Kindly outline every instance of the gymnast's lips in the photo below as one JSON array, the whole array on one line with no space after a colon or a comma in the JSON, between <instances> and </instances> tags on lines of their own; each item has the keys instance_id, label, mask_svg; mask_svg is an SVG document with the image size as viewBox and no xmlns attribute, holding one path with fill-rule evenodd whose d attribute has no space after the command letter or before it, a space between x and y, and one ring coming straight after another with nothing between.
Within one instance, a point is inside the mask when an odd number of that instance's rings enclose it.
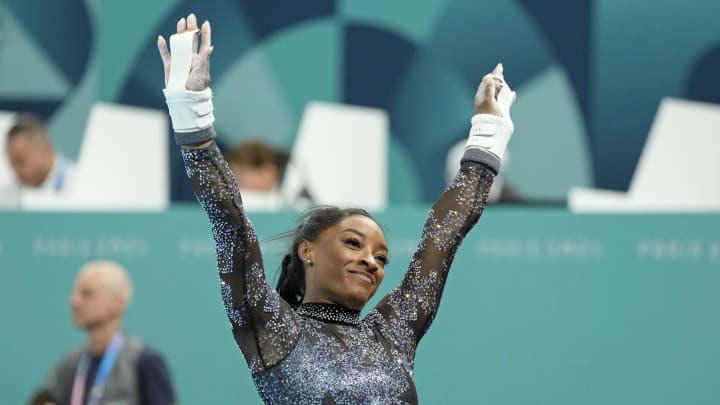
<instances>
[{"instance_id":1,"label":"gymnast's lips","mask_svg":"<svg viewBox=\"0 0 720 405\"><path fill-rule=\"evenodd\" d=\"M369 282L369 283L374 285L375 283L375 278L373 274L366 271L356 270L349 270L349 273L357 275L363 278Z\"/></svg>"}]
</instances>

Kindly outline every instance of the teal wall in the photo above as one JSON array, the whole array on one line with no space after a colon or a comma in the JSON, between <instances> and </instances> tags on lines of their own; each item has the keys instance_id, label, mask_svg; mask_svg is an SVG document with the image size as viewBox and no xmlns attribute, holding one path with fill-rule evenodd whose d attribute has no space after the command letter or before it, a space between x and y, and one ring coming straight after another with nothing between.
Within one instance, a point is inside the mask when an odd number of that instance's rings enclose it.
<instances>
[{"instance_id":1,"label":"teal wall","mask_svg":"<svg viewBox=\"0 0 720 405\"><path fill-rule=\"evenodd\" d=\"M716 322L720 299L720 217L716 215L572 215L560 210L529 210L491 207L464 243L453 266L437 320L420 345L416 365L416 381L422 403L547 404L567 405L584 404L717 404L720 399L717 377L720 373L720 323ZM242 357L233 340L219 294L209 225L199 207L178 207L165 214L0 214L0 317L2 324L0 359L0 404L22 404L64 352L83 341L83 336L71 327L68 300L75 272L84 261L100 257L116 259L129 269L137 290L127 316L127 328L163 352L169 363L182 404L260 403ZM378 216L388 235L393 258L379 296L398 284L420 232L426 207L396 207ZM265 241L291 227L295 214L252 215L261 238ZM264 242L269 277L273 280L284 244Z\"/></svg>"}]
</instances>

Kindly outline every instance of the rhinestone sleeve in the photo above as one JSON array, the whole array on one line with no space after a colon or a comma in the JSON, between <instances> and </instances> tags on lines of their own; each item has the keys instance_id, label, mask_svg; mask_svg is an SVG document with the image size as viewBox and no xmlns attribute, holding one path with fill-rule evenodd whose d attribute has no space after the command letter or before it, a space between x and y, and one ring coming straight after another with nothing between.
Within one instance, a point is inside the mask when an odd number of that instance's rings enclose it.
<instances>
[{"instance_id":1,"label":"rhinestone sleeve","mask_svg":"<svg viewBox=\"0 0 720 405\"><path fill-rule=\"evenodd\" d=\"M266 281L262 258L256 233L244 211L240 194L235 180L218 147L214 143L206 149L190 150L183 149L182 153L187 173L192 183L197 198L209 217L212 229L220 278L220 291L227 315L231 323L234 337L252 371L257 372L270 368L285 358L297 342L299 333L297 316L291 308Z\"/></svg>"},{"instance_id":2,"label":"rhinestone sleeve","mask_svg":"<svg viewBox=\"0 0 720 405\"><path fill-rule=\"evenodd\" d=\"M484 165L470 161L466 161L444 192L428 213L419 243L401 284L387 295L368 315L368 319L379 324L381 328L412 362L416 345L432 322L437 311L450 266L464 237L477 222L484 208L495 173Z\"/></svg>"}]
</instances>

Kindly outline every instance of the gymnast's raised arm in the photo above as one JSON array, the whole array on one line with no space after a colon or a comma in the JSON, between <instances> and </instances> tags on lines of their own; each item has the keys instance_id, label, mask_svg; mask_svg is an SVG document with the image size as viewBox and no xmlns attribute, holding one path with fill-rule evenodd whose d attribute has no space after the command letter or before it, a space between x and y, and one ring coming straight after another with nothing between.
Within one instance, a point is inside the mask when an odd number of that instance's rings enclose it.
<instances>
[{"instance_id":1,"label":"gymnast's raised arm","mask_svg":"<svg viewBox=\"0 0 720 405\"><path fill-rule=\"evenodd\" d=\"M158 36L158 46L165 70L165 94L177 143L181 146L185 167L198 199L210 219L215 245L222 297L235 339L252 371L257 372L270 368L286 357L297 341L297 316L291 308L266 281L263 262L256 233L245 212L238 187L231 171L214 141L215 137L212 92L210 88L210 58L213 51L210 23L206 21L198 28L196 15L192 14L178 21L176 34L170 38L170 48L162 36Z\"/></svg>"}]
</instances>

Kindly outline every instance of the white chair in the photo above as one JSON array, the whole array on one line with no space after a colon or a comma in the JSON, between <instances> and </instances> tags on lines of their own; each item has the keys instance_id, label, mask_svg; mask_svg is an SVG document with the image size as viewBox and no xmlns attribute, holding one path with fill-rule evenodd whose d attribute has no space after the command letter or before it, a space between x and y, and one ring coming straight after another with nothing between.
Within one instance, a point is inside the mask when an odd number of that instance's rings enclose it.
<instances>
[{"instance_id":1,"label":"white chair","mask_svg":"<svg viewBox=\"0 0 720 405\"><path fill-rule=\"evenodd\" d=\"M76 165L72 189L62 195L35 195L23 196L22 209L27 210L116 211L153 211L166 209L169 203L168 133L167 116L164 112L140 108L102 103L96 103L91 110Z\"/></svg>"},{"instance_id":2,"label":"white chair","mask_svg":"<svg viewBox=\"0 0 720 405\"><path fill-rule=\"evenodd\" d=\"M293 203L304 190L308 192L315 204L362 208L373 211L383 210L387 206L388 194L388 117L385 111L373 108L317 102L312 102L305 108L281 190L284 200Z\"/></svg>"},{"instance_id":3,"label":"white chair","mask_svg":"<svg viewBox=\"0 0 720 405\"><path fill-rule=\"evenodd\" d=\"M569 208L576 212L720 212L720 161L717 157L720 151L720 105L668 98L664 98L661 103L644 147L627 193L596 189L578 188L570 190L568 202Z\"/></svg>"}]
</instances>

